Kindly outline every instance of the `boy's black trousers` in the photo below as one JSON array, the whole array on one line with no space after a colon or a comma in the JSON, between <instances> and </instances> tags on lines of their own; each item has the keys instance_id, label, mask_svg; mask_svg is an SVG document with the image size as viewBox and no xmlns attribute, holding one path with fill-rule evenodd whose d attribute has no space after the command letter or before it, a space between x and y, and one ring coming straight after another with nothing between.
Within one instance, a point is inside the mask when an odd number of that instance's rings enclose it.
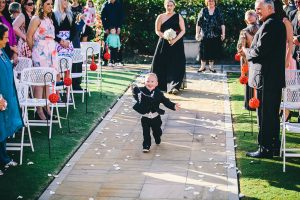
<instances>
[{"instance_id":1,"label":"boy's black trousers","mask_svg":"<svg viewBox=\"0 0 300 200\"><path fill-rule=\"evenodd\" d=\"M143 147L145 149L149 149L151 145L151 140L150 131L150 127L152 130L154 139L155 139L156 144L159 144L160 142L160 138L162 134L162 132L161 127L162 123L160 115L156 116L158 117L153 118L143 117L141 118L141 122L143 130L143 138L144 136Z\"/></svg>"}]
</instances>

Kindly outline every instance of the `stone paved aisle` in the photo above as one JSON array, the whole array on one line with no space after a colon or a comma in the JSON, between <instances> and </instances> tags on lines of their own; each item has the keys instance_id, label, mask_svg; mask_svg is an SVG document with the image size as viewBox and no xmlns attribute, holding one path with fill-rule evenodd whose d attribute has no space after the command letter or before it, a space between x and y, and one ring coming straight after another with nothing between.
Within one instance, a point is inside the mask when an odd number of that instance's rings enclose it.
<instances>
[{"instance_id":1,"label":"stone paved aisle","mask_svg":"<svg viewBox=\"0 0 300 200\"><path fill-rule=\"evenodd\" d=\"M191 70L187 72L188 88L178 96L168 95L172 100L181 104L182 109L176 112L168 110L163 117L163 130L162 143L158 146L152 141L151 152L142 154L142 135L139 117L132 109L133 100L130 91L126 93L96 129L44 193L39 199L90 200L163 200L170 199L174 200L189 199L238 199L238 190L231 120L226 77L222 74L199 74Z\"/></svg>"}]
</instances>

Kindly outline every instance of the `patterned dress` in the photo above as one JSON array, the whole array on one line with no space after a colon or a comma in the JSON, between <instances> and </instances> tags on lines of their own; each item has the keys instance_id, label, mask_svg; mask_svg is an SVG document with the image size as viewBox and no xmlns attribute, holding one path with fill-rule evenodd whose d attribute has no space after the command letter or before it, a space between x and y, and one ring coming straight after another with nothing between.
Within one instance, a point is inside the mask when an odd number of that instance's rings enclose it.
<instances>
[{"instance_id":1,"label":"patterned dress","mask_svg":"<svg viewBox=\"0 0 300 200\"><path fill-rule=\"evenodd\" d=\"M48 17L40 20L42 21L34 34L33 38L34 42L33 41L32 58L34 67L52 67L56 69L57 70L58 61L56 60L58 59L57 55L55 38L55 31L52 20Z\"/></svg>"}]
</instances>

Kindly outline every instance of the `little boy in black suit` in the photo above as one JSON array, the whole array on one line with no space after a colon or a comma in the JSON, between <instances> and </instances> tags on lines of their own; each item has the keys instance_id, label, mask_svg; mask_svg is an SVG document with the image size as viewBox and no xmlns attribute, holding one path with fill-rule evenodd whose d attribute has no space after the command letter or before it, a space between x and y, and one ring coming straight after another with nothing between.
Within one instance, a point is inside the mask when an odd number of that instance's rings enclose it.
<instances>
[{"instance_id":1,"label":"little boy in black suit","mask_svg":"<svg viewBox=\"0 0 300 200\"><path fill-rule=\"evenodd\" d=\"M162 103L168 108L172 110L178 110L181 106L172 102L167 98L164 95L157 87L158 83L157 77L155 73L150 73L145 76L145 87L139 87L132 85L133 96L137 102L133 107L133 109L142 115L141 120L141 125L142 123L144 141L143 142L143 152L145 153L149 152L151 144L150 127L152 130L154 139L156 144L160 144L162 132L161 127L162 123L160 115L164 115L165 111L159 108L160 103Z\"/></svg>"}]
</instances>

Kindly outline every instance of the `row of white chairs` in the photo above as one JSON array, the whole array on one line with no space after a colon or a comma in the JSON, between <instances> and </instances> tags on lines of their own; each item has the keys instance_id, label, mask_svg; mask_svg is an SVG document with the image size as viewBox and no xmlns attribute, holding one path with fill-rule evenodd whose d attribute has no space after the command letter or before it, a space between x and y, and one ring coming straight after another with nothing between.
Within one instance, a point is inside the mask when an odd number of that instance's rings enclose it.
<instances>
[{"instance_id":1,"label":"row of white chairs","mask_svg":"<svg viewBox=\"0 0 300 200\"><path fill-rule=\"evenodd\" d=\"M69 105L73 105L74 109L76 109L75 102L74 93L82 93L82 102L84 102L85 91L90 94L90 89L77 91L73 90L72 86L57 86L52 82L56 83L56 72L53 68L35 67L33 69L31 59L20 57L17 65L15 66L14 71L15 80L20 104L22 111L22 115L25 126L22 130L20 143L7 143L7 150L16 150L20 151L20 164L22 164L23 158L23 146L30 146L33 152L34 150L30 128L32 126L45 126L49 127L48 136L50 140L52 136L52 124L56 121L61 129L61 125L58 107L67 107L67 118L69 111ZM80 49L74 49L74 54L72 58L59 56L58 62L59 72L62 78L69 72L70 78L78 78L82 77L84 84L97 83L98 88L102 90L102 70L100 57L101 53L100 44L93 42L83 42ZM66 102L53 104L47 99L37 99L29 96L29 90L32 95L33 93L32 87L37 86L43 86L46 85L52 88L49 90L59 91L62 95L66 94ZM28 109L33 108L34 109L39 106L44 107L50 105L51 115L49 120L32 120L28 118ZM88 68L89 58L95 55L98 55L98 65L96 78L89 77L89 67ZM80 63L83 62L83 69L81 73L72 73L72 63ZM29 143L24 143L25 128L28 130ZM53 120L53 112L55 106L58 119L57 121ZM71 97L72 101L70 102Z\"/></svg>"}]
</instances>

